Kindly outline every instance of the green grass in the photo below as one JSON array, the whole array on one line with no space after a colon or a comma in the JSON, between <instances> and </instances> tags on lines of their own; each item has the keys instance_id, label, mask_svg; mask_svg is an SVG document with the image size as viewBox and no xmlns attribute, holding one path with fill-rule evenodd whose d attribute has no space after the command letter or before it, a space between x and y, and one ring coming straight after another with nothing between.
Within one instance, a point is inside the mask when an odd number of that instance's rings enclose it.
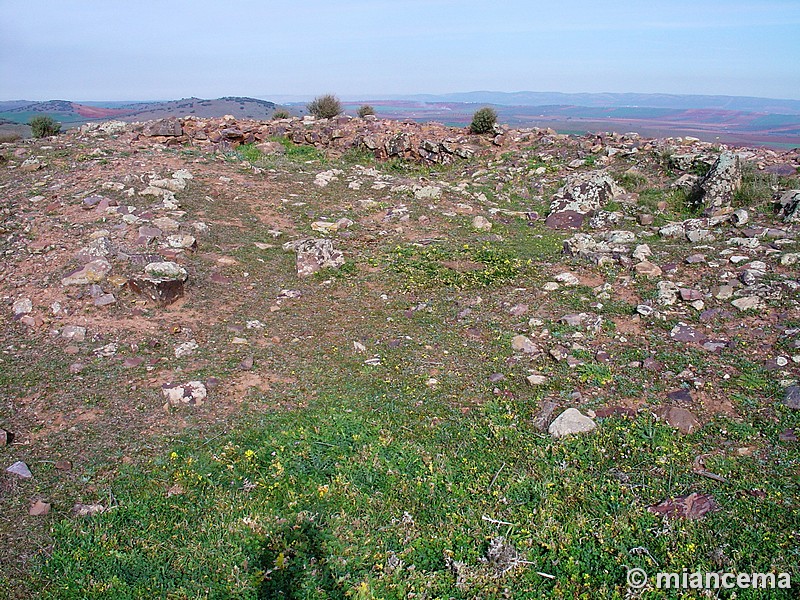
<instances>
[{"instance_id":1,"label":"green grass","mask_svg":"<svg viewBox=\"0 0 800 600\"><path fill-rule=\"evenodd\" d=\"M448 248L437 245L424 247L409 245L396 247L388 258L390 269L402 277L402 284L407 288L425 287L442 285L455 288L493 285L511 282L520 276L525 266L525 261L499 247L485 243L480 245L465 244L459 248Z\"/></svg>"},{"instance_id":2,"label":"green grass","mask_svg":"<svg viewBox=\"0 0 800 600\"><path fill-rule=\"evenodd\" d=\"M756 457L718 456L705 466L732 482L724 486L692 474L692 460L706 448L703 434L684 437L644 416L632 421L608 418L594 435L555 441L533 431L521 401L497 401L466 417L442 404L429 390L376 385L371 375L356 368L347 384L329 382L310 406L298 412L263 414L238 432L203 441L189 432L143 471L129 468L115 482L116 508L92 518L62 520L55 524L53 554L41 566L46 598L207 597L274 598L402 598L425 592L436 598L502 598L508 588L515 598L625 596L625 565L653 571L713 570L763 571L790 569L797 578L795 545L788 534L797 529L800 511L786 482L799 463L782 448L762 449ZM646 510L647 505L690 491L712 492L723 509L700 522L665 522ZM498 579L481 561L491 537L503 535L527 562ZM746 442L758 431L739 431L720 422L707 427L718 438ZM444 556L464 563L465 585L458 588ZM402 560L402 568L389 568L391 555ZM760 489L764 495L748 495L749 489ZM762 476L766 464L772 477Z\"/></svg>"}]
</instances>

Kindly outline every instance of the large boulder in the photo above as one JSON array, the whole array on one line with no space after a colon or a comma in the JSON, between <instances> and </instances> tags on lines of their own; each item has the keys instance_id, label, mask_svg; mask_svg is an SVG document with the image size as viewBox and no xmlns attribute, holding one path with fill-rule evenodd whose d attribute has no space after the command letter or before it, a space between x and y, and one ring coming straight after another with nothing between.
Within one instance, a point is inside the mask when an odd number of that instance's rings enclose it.
<instances>
[{"instance_id":1,"label":"large boulder","mask_svg":"<svg viewBox=\"0 0 800 600\"><path fill-rule=\"evenodd\" d=\"M142 130L142 134L148 137L163 136L168 137L181 136L183 133L183 129L179 120L175 118L170 118L147 122Z\"/></svg>"},{"instance_id":2,"label":"large boulder","mask_svg":"<svg viewBox=\"0 0 800 600\"><path fill-rule=\"evenodd\" d=\"M573 228L581 228L586 217L594 214L608 202L625 192L616 183L609 174L603 171L593 171L593 172L574 174L568 177L566 183L554 196L550 204L550 213L545 222L547 226L554 229Z\"/></svg>"},{"instance_id":3,"label":"large boulder","mask_svg":"<svg viewBox=\"0 0 800 600\"><path fill-rule=\"evenodd\" d=\"M742 184L742 175L739 157L732 153L726 152L721 154L706 175L698 182L690 196L690 200L695 206L704 208L704 214L711 215L730 206L734 196Z\"/></svg>"},{"instance_id":4,"label":"large boulder","mask_svg":"<svg viewBox=\"0 0 800 600\"><path fill-rule=\"evenodd\" d=\"M132 278L127 282L128 287L134 292L150 299L160 306L166 306L174 302L184 294L184 285L188 277L186 270L174 262L153 262L146 265L143 276Z\"/></svg>"},{"instance_id":5,"label":"large boulder","mask_svg":"<svg viewBox=\"0 0 800 600\"><path fill-rule=\"evenodd\" d=\"M795 222L800 222L800 190L796 189L794 190L789 190L780 195L776 201L776 210L786 223Z\"/></svg>"}]
</instances>

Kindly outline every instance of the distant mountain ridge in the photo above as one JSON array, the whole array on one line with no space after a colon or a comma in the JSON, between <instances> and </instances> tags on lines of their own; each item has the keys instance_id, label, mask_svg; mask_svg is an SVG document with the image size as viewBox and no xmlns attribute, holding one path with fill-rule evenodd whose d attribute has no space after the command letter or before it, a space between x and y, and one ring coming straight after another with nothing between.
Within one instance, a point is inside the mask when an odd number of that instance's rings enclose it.
<instances>
[{"instance_id":1,"label":"distant mountain ridge","mask_svg":"<svg viewBox=\"0 0 800 600\"><path fill-rule=\"evenodd\" d=\"M169 101L131 102L94 102L80 103L63 100L52 100L43 102L29 101L0 101L0 119L26 125L32 116L39 114L48 114L66 126L73 126L95 120L103 120L116 119L126 121L143 121L175 116L193 115L202 118L211 118L231 114L238 118L253 119L269 119L277 107L275 103L265 100L246 97L229 96L216 99L187 98Z\"/></svg>"},{"instance_id":2,"label":"distant mountain ridge","mask_svg":"<svg viewBox=\"0 0 800 600\"><path fill-rule=\"evenodd\" d=\"M470 92L443 94L422 94L393 96L385 99L430 102L446 102L479 103L513 106L576 106L601 108L618 107L640 107L682 109L705 109L762 112L774 114L800 114L800 100L734 96L621 93L581 93L535 92L527 91L513 92L474 91Z\"/></svg>"}]
</instances>

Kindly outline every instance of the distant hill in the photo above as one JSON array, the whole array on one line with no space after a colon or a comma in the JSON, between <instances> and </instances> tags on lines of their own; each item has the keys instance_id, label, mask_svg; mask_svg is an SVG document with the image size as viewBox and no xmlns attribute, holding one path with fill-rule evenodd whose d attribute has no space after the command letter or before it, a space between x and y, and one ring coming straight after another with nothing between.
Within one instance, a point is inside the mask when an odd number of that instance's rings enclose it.
<instances>
[{"instance_id":1,"label":"distant hill","mask_svg":"<svg viewBox=\"0 0 800 600\"><path fill-rule=\"evenodd\" d=\"M10 101L0 102L0 119L18 124L27 124L32 116L46 114L61 122L64 127L76 126L91 121L103 121L113 119L131 122L150 120L174 116L181 117L191 115L203 118L220 117L230 113L238 118L255 119L269 119L277 107L275 103L264 100L245 97L224 97L216 99L189 98L171 101L131 102L126 103L114 102L105 103L101 102L79 103L62 100L53 100L44 102L18 101Z\"/></svg>"}]
</instances>

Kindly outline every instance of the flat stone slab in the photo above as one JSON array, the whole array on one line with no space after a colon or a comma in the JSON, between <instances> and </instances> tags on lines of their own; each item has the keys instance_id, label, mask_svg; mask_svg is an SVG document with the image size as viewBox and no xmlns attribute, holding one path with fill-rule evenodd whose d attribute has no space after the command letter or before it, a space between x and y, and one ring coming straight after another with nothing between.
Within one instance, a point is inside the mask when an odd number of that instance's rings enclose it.
<instances>
[{"instance_id":1,"label":"flat stone slab","mask_svg":"<svg viewBox=\"0 0 800 600\"><path fill-rule=\"evenodd\" d=\"M6 469L7 472L16 475L21 478L26 479L32 478L32 474L27 465L22 461L17 461Z\"/></svg>"},{"instance_id":2,"label":"flat stone slab","mask_svg":"<svg viewBox=\"0 0 800 600\"><path fill-rule=\"evenodd\" d=\"M166 406L180 407L181 406L201 406L207 397L207 390L204 384L199 381L190 381L184 384L170 383L162 385L162 393L166 401Z\"/></svg>"},{"instance_id":3,"label":"flat stone slab","mask_svg":"<svg viewBox=\"0 0 800 600\"><path fill-rule=\"evenodd\" d=\"M104 259L93 260L62 278L62 285L66 286L73 285L86 285L103 281L112 269L111 263Z\"/></svg>"}]
</instances>

